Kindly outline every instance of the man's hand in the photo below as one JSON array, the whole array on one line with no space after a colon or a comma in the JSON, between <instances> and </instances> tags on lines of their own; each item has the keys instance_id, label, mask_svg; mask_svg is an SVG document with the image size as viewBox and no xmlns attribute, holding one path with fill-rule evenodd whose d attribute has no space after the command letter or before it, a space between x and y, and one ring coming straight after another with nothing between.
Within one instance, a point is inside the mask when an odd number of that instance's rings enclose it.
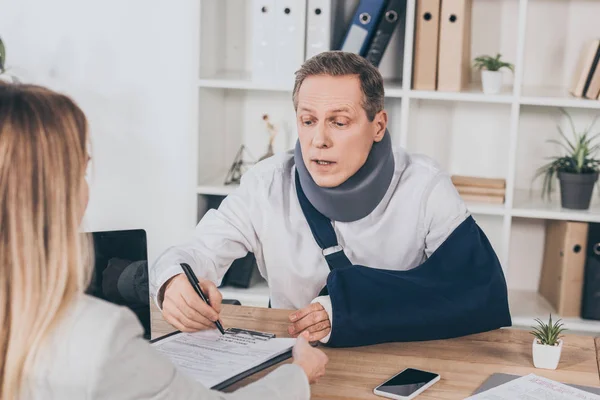
<instances>
[{"instance_id":1,"label":"man's hand","mask_svg":"<svg viewBox=\"0 0 600 400\"><path fill-rule=\"evenodd\" d=\"M164 292L163 308L163 315L166 320L176 328L183 332L193 332L208 329L216 329L214 322L218 320L221 309L222 296L214 283L208 280L199 279L199 283L202 290L209 299L211 306L207 305L196 293L184 274L179 274L170 279L166 285Z\"/></svg>"},{"instance_id":2,"label":"man's hand","mask_svg":"<svg viewBox=\"0 0 600 400\"><path fill-rule=\"evenodd\" d=\"M329 316L321 304L317 302L310 305L289 315L289 318L292 323L288 328L288 333L294 337L298 337L303 331L308 331L310 334L308 340L312 342L320 340L328 335L331 330L331 325Z\"/></svg>"}]
</instances>

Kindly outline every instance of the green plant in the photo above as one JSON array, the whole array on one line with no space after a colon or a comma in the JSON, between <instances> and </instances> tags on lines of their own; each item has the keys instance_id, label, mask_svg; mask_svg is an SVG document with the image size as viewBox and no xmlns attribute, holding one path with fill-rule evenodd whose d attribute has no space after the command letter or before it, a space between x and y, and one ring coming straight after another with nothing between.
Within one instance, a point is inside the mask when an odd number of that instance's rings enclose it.
<instances>
[{"instance_id":1,"label":"green plant","mask_svg":"<svg viewBox=\"0 0 600 400\"><path fill-rule=\"evenodd\" d=\"M553 324L552 321L552 316L551 313L548 324L545 323L538 318L535 320L538 324L538 326L533 327L533 331L530 332L533 336L537 338L538 342L543 345L549 345L553 346L558 344L558 340L562 337L561 333L566 331L560 319Z\"/></svg>"},{"instance_id":2,"label":"green plant","mask_svg":"<svg viewBox=\"0 0 600 400\"><path fill-rule=\"evenodd\" d=\"M501 55L499 52L495 57L484 55L479 56L474 59L474 67L480 70L485 69L489 71L498 71L502 68L509 68L514 74L514 65L510 63L501 60Z\"/></svg>"},{"instance_id":3,"label":"green plant","mask_svg":"<svg viewBox=\"0 0 600 400\"><path fill-rule=\"evenodd\" d=\"M599 171L600 167L600 160L594 157L595 153L600 149L600 143L593 143L600 133L589 135L598 117L595 117L587 129L580 133L576 130L571 115L562 108L560 108L561 112L567 116L572 130L573 140L569 140L558 123L557 128L561 137L563 142L553 139L547 141L551 143L558 144L562 149L566 151L565 155L549 157L551 161L537 169L533 179L537 179L541 176L544 176L543 182L542 197L550 197L553 187L554 177L560 172L574 173L578 174L593 173Z\"/></svg>"},{"instance_id":4,"label":"green plant","mask_svg":"<svg viewBox=\"0 0 600 400\"><path fill-rule=\"evenodd\" d=\"M4 72L5 71L6 51L4 44L1 38L0 39L0 74Z\"/></svg>"}]
</instances>

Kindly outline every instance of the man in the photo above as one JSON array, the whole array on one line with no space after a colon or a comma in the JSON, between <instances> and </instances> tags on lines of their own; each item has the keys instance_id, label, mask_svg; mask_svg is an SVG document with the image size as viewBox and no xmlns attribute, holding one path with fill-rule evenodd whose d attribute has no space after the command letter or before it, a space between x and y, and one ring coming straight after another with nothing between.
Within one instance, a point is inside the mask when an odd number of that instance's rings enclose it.
<instances>
[{"instance_id":1,"label":"man","mask_svg":"<svg viewBox=\"0 0 600 400\"><path fill-rule=\"evenodd\" d=\"M216 286L234 260L254 252L261 275L268 281L272 307L298 310L290 314L289 334L295 336L308 329L311 341L350 346L386 341L434 339L493 329L510 324L504 278L497 259L485 237L475 224L447 174L427 157L410 155L401 149L393 149L387 128L388 116L384 108L384 89L381 75L375 67L357 54L334 51L320 54L307 61L296 74L293 96L299 139L294 152L276 156L259 163L244 175L240 187L225 199L219 209L209 211L198 225L193 240L185 245L169 249L159 259L151 271L156 299L167 321L183 332L212 328L220 310L221 296ZM181 272L180 262L186 262L193 267L214 308L202 303ZM438 248L451 237L444 250L432 257ZM468 329L472 317L482 321Z\"/></svg>"}]
</instances>

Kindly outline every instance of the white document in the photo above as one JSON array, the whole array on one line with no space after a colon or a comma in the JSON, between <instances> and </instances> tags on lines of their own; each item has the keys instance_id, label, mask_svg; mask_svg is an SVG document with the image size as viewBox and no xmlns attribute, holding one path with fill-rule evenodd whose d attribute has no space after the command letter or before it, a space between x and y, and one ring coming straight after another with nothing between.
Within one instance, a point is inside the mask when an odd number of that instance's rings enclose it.
<instances>
[{"instance_id":1,"label":"white document","mask_svg":"<svg viewBox=\"0 0 600 400\"><path fill-rule=\"evenodd\" d=\"M227 333L223 336L216 329L191 333L180 333L153 343L154 348L162 353L173 362L178 369L206 387L211 388L288 351L293 347L296 339L286 338L272 338L244 333Z\"/></svg>"},{"instance_id":2,"label":"white document","mask_svg":"<svg viewBox=\"0 0 600 400\"><path fill-rule=\"evenodd\" d=\"M466 400L576 400L600 400L600 396L577 389L549 379L532 374L516 379L476 395L467 398Z\"/></svg>"},{"instance_id":3,"label":"white document","mask_svg":"<svg viewBox=\"0 0 600 400\"><path fill-rule=\"evenodd\" d=\"M331 50L331 31L332 19L331 0L308 0L307 6L306 51L305 58L308 59L322 52Z\"/></svg>"}]
</instances>

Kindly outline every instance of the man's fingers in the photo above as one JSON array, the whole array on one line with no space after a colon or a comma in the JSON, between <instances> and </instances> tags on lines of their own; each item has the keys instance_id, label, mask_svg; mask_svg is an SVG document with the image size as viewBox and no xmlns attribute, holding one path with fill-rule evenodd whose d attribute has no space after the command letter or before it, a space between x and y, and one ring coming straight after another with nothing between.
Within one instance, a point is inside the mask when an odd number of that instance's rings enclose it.
<instances>
[{"instance_id":1,"label":"man's fingers","mask_svg":"<svg viewBox=\"0 0 600 400\"><path fill-rule=\"evenodd\" d=\"M330 328L326 328L326 329L316 332L310 334L309 338L309 342L315 342L320 340L327 336L330 332L331 330Z\"/></svg>"},{"instance_id":2,"label":"man's fingers","mask_svg":"<svg viewBox=\"0 0 600 400\"><path fill-rule=\"evenodd\" d=\"M166 320L174 327L178 330L182 332L193 332L196 330L184 326L182 322L178 320L175 316L169 312L165 310L163 314Z\"/></svg>"},{"instance_id":3,"label":"man's fingers","mask_svg":"<svg viewBox=\"0 0 600 400\"><path fill-rule=\"evenodd\" d=\"M291 335L299 333L306 329L323 321L329 322L329 317L326 311L322 310L324 311L319 311L313 312L307 315L295 323L291 325L288 329L288 331Z\"/></svg>"},{"instance_id":4,"label":"man's fingers","mask_svg":"<svg viewBox=\"0 0 600 400\"><path fill-rule=\"evenodd\" d=\"M303 318L307 315L313 312L324 310L322 305L320 303L316 302L317 303L313 303L308 306L293 313L289 316L290 321L294 322L299 320Z\"/></svg>"},{"instance_id":5,"label":"man's fingers","mask_svg":"<svg viewBox=\"0 0 600 400\"><path fill-rule=\"evenodd\" d=\"M309 333L313 333L322 331L327 329L331 327L330 320L325 320L327 321L322 321L314 325L308 327L305 331L308 331Z\"/></svg>"},{"instance_id":6,"label":"man's fingers","mask_svg":"<svg viewBox=\"0 0 600 400\"><path fill-rule=\"evenodd\" d=\"M222 295L214 283L210 281L203 281L202 289L207 295L213 309L218 313L222 312L221 311Z\"/></svg>"},{"instance_id":7,"label":"man's fingers","mask_svg":"<svg viewBox=\"0 0 600 400\"><path fill-rule=\"evenodd\" d=\"M182 293L181 292L182 298L186 305L192 308L207 318L212 321L218 320L219 316L217 312L211 307L202 300L193 290L190 285L190 289L192 289L191 294L188 290Z\"/></svg>"},{"instance_id":8,"label":"man's fingers","mask_svg":"<svg viewBox=\"0 0 600 400\"><path fill-rule=\"evenodd\" d=\"M184 297L182 297L178 305L178 308L184 316L193 321L198 322L206 326L214 326L213 321L212 321L203 315L198 311L189 305L186 301Z\"/></svg>"},{"instance_id":9,"label":"man's fingers","mask_svg":"<svg viewBox=\"0 0 600 400\"><path fill-rule=\"evenodd\" d=\"M191 331L196 331L215 328L214 324L210 323L210 321L208 325L193 320L184 315L182 311L176 308L169 310L170 314L182 325L186 328L193 330Z\"/></svg>"}]
</instances>

